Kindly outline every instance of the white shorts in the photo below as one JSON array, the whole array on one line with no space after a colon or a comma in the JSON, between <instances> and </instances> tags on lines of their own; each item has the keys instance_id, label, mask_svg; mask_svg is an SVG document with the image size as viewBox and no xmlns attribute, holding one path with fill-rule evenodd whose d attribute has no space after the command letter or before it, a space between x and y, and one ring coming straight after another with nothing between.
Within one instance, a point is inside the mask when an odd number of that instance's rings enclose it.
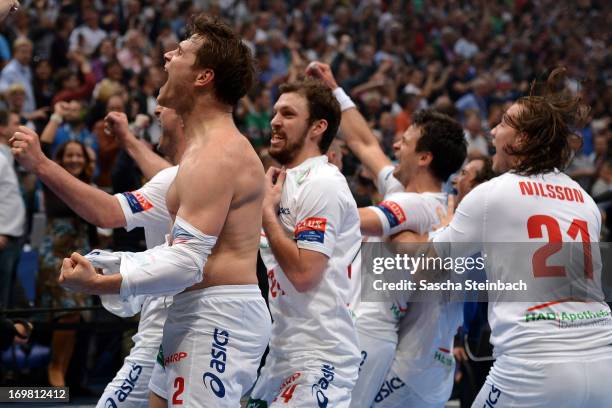
<instances>
[{"instance_id":1,"label":"white shorts","mask_svg":"<svg viewBox=\"0 0 612 408\"><path fill-rule=\"evenodd\" d=\"M611 385L612 371L612 349L590 358L563 362L547 362L530 360L507 356L500 356L495 362L484 385L473 403L472 407L493 408L513 407L522 408L536 407L571 408L607 408L612 407L612 389Z\"/></svg>"},{"instance_id":2,"label":"white shorts","mask_svg":"<svg viewBox=\"0 0 612 408\"><path fill-rule=\"evenodd\" d=\"M355 408L370 407L379 391L384 380L391 367L395 355L396 347L396 343L392 341L385 341L371 336L358 329L358 335L362 358L359 371L359 376L356 384L352 391L351 408Z\"/></svg>"},{"instance_id":3,"label":"white shorts","mask_svg":"<svg viewBox=\"0 0 612 408\"><path fill-rule=\"evenodd\" d=\"M156 388L163 387L168 405L181 405L185 407L239 407L241 397L252 387L257 375L257 370L271 334L271 318L258 285L226 285L185 292L175 296L173 304L168 309L168 317L164 326L162 343L164 370L155 369L149 387L157 394Z\"/></svg>"},{"instance_id":4,"label":"white shorts","mask_svg":"<svg viewBox=\"0 0 612 408\"><path fill-rule=\"evenodd\" d=\"M250 397L247 408L284 407L314 408L318 407L349 408L352 390L357 378L357 367L342 367L327 360L316 356L305 355L295 359L286 359L274 356L271 349Z\"/></svg>"},{"instance_id":5,"label":"white shorts","mask_svg":"<svg viewBox=\"0 0 612 408\"><path fill-rule=\"evenodd\" d=\"M123 365L114 378L106 387L96 406L98 408L119 408L123 407L130 408L144 408L148 406L148 399L149 393L148 384L154 365L154 358L137 361L126 359Z\"/></svg>"},{"instance_id":6,"label":"white shorts","mask_svg":"<svg viewBox=\"0 0 612 408\"><path fill-rule=\"evenodd\" d=\"M435 361L426 365L415 361L406 361L397 351L391 367L374 399L373 408L401 408L405 407L418 408L436 408L444 406L451 394L454 377L454 360L451 353L437 351L434 356L428 356Z\"/></svg>"},{"instance_id":7,"label":"white shorts","mask_svg":"<svg viewBox=\"0 0 612 408\"><path fill-rule=\"evenodd\" d=\"M166 378L165 369L163 363L164 359L162 346L160 345L158 353L158 357L156 358L148 386L148 389L153 392L160 397L166 400L168 399L168 394L166 388Z\"/></svg>"}]
</instances>

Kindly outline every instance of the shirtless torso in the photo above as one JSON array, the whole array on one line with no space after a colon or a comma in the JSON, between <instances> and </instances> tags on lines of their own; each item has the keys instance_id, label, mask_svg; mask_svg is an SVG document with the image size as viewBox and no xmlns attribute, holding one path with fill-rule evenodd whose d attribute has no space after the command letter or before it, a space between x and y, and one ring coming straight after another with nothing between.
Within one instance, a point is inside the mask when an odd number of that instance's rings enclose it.
<instances>
[{"instance_id":1,"label":"shirtless torso","mask_svg":"<svg viewBox=\"0 0 612 408\"><path fill-rule=\"evenodd\" d=\"M218 236L218 240L205 266L203 281L190 287L187 291L213 286L253 284L257 283L256 262L261 230L261 207L264 193L263 182L265 176L261 162L247 140L239 133L228 135L220 132L209 137L205 140L199 139L191 141L180 164L176 179L168 191L167 200L168 209L173 219L177 214L189 220L193 226L208 235ZM218 216L229 204L225 219ZM193 210L191 203L198 204ZM216 206L216 210L208 211Z\"/></svg>"}]
</instances>

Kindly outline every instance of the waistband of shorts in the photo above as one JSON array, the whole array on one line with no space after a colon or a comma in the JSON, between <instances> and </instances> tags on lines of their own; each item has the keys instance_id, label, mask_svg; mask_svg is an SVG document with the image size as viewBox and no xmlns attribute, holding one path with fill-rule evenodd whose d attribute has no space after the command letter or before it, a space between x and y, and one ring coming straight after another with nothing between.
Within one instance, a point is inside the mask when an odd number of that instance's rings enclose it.
<instances>
[{"instance_id":1,"label":"waistband of shorts","mask_svg":"<svg viewBox=\"0 0 612 408\"><path fill-rule=\"evenodd\" d=\"M249 284L247 285L223 285L215 286L184 292L174 296L173 303L176 304L187 302L204 297L209 298L213 298L218 297L226 300L233 299L263 299L259 286L255 284Z\"/></svg>"}]
</instances>

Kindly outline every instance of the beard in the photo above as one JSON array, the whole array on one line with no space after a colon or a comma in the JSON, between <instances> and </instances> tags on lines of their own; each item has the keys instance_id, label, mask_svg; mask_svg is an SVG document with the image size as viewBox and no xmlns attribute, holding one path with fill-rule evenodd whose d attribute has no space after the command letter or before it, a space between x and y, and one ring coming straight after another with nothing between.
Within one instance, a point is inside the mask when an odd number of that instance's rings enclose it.
<instances>
[{"instance_id":1,"label":"beard","mask_svg":"<svg viewBox=\"0 0 612 408\"><path fill-rule=\"evenodd\" d=\"M290 141L285 134L285 145L281 148L277 150L271 146L268 151L271 157L275 159L278 163L284 166L285 165L292 162L304 146L307 132L306 129L298 139L294 141Z\"/></svg>"}]
</instances>

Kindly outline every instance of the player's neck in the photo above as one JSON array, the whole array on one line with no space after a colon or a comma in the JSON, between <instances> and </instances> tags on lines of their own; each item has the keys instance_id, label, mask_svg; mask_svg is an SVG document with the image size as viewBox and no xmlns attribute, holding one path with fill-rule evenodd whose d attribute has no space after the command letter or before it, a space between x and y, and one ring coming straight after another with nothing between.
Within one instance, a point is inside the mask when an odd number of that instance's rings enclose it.
<instances>
[{"instance_id":1,"label":"player's neck","mask_svg":"<svg viewBox=\"0 0 612 408\"><path fill-rule=\"evenodd\" d=\"M237 131L232 115L231 109L225 110L207 107L203 108L197 106L189 112L182 115L184 125L186 140L188 141L197 138L206 138L218 131L232 133Z\"/></svg>"},{"instance_id":2,"label":"player's neck","mask_svg":"<svg viewBox=\"0 0 612 408\"><path fill-rule=\"evenodd\" d=\"M321 156L321 153L318 146L309 146L311 147L305 145L291 162L284 165L288 169L296 167L300 165L307 160L311 158Z\"/></svg>"},{"instance_id":3,"label":"player's neck","mask_svg":"<svg viewBox=\"0 0 612 408\"><path fill-rule=\"evenodd\" d=\"M434 193L438 193L442 191L442 182L428 172L426 173L421 173L412 178L405 187L405 192L423 193L430 192Z\"/></svg>"}]
</instances>

